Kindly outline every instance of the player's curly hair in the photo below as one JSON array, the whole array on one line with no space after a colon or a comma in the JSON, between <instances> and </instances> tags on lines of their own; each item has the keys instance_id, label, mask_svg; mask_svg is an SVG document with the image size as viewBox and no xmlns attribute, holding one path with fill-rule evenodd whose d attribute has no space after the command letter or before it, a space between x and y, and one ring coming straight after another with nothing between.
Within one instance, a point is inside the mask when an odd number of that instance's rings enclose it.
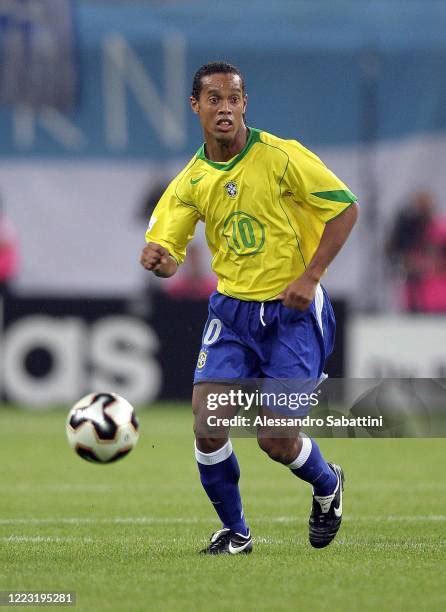
<instances>
[{"instance_id":1,"label":"player's curly hair","mask_svg":"<svg viewBox=\"0 0 446 612\"><path fill-rule=\"evenodd\" d=\"M240 70L235 66L225 62L220 61L218 62L212 62L205 64L198 69L194 75L191 95L198 100L202 89L202 77L220 73L227 74L234 74L239 76L241 80L243 95L245 92L245 83L244 78Z\"/></svg>"}]
</instances>

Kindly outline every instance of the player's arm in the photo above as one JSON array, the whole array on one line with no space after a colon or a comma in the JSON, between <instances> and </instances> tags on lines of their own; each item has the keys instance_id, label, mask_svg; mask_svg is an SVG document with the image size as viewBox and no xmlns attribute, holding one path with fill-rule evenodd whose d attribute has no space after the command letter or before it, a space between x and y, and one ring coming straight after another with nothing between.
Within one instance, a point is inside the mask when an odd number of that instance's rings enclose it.
<instances>
[{"instance_id":1,"label":"player's arm","mask_svg":"<svg viewBox=\"0 0 446 612\"><path fill-rule=\"evenodd\" d=\"M282 292L281 297L285 306L301 310L307 309L314 298L317 286L329 265L334 259L346 241L358 217L358 207L356 203L357 198L339 178L313 153L298 143L288 143L289 151L289 162L284 180L288 187L296 196L297 201L310 210L315 219L314 223L320 227L320 238L319 243L304 273L294 281Z\"/></svg>"},{"instance_id":2,"label":"player's arm","mask_svg":"<svg viewBox=\"0 0 446 612\"><path fill-rule=\"evenodd\" d=\"M168 187L155 208L145 236L147 244L142 250L140 257L140 262L145 269L152 271L155 275L165 278L173 276L185 258L187 245L193 236L196 224L200 217L198 211L192 204L188 204L179 198L177 194L177 187L181 174Z\"/></svg>"},{"instance_id":3,"label":"player's arm","mask_svg":"<svg viewBox=\"0 0 446 612\"><path fill-rule=\"evenodd\" d=\"M358 217L358 205L355 202L336 217L326 223L319 245L315 252L311 261L302 275L288 286L281 294L278 298L283 300L283 304L287 307L299 310L304 310L309 307L315 296L316 288L327 268L339 252L346 241Z\"/></svg>"}]
</instances>

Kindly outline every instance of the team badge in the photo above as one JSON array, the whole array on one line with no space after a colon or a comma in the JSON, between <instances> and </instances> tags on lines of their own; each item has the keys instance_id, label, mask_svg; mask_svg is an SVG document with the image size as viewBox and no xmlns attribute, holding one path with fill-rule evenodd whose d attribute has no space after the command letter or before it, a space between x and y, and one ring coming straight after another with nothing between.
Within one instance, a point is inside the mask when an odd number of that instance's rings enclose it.
<instances>
[{"instance_id":1,"label":"team badge","mask_svg":"<svg viewBox=\"0 0 446 612\"><path fill-rule=\"evenodd\" d=\"M197 367L198 369L202 369L205 365L207 357L207 355L206 351L200 351L197 363Z\"/></svg>"},{"instance_id":2,"label":"team badge","mask_svg":"<svg viewBox=\"0 0 446 612\"><path fill-rule=\"evenodd\" d=\"M235 198L237 196L238 192L237 184L233 181L228 181L230 182L226 183L224 187L225 187L226 191L231 198Z\"/></svg>"}]
</instances>

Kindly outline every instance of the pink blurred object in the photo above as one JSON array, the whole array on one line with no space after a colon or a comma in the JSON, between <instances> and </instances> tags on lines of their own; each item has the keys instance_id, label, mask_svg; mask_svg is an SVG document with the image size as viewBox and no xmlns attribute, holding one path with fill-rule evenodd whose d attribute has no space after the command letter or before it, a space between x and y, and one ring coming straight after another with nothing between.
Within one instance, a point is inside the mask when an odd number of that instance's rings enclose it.
<instances>
[{"instance_id":1,"label":"pink blurred object","mask_svg":"<svg viewBox=\"0 0 446 612\"><path fill-rule=\"evenodd\" d=\"M199 245L193 243L189 245L185 262L174 276L163 283L163 290L174 299L181 299L200 300L207 299L216 288L217 284L217 280L216 276L208 271L208 266L207 253L205 254Z\"/></svg>"},{"instance_id":2,"label":"pink blurred object","mask_svg":"<svg viewBox=\"0 0 446 612\"><path fill-rule=\"evenodd\" d=\"M441 218L436 218L431 221L427 229L426 234L427 241L431 244L435 246L446 246L446 217L439 217Z\"/></svg>"},{"instance_id":3,"label":"pink blurred object","mask_svg":"<svg viewBox=\"0 0 446 612\"><path fill-rule=\"evenodd\" d=\"M210 275L209 276L193 279L183 276L176 278L175 277L168 283L166 283L165 292L174 299L183 299L200 300L207 299L216 288L217 280L214 276Z\"/></svg>"},{"instance_id":4,"label":"pink blurred object","mask_svg":"<svg viewBox=\"0 0 446 612\"><path fill-rule=\"evenodd\" d=\"M446 313L446 272L442 273L438 273L427 276L420 281L418 287L418 302L422 311L432 313Z\"/></svg>"},{"instance_id":5,"label":"pink blurred object","mask_svg":"<svg viewBox=\"0 0 446 612\"><path fill-rule=\"evenodd\" d=\"M18 241L16 233L9 221L4 217L0 217L0 283L4 283L13 279L17 274L19 266L19 254Z\"/></svg>"}]
</instances>

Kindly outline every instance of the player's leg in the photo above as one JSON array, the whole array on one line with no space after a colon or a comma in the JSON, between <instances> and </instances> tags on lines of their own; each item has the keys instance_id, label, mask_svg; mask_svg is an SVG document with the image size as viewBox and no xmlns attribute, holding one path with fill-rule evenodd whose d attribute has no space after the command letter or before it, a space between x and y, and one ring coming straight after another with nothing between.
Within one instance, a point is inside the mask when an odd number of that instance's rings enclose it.
<instances>
[{"instance_id":1,"label":"player's leg","mask_svg":"<svg viewBox=\"0 0 446 612\"><path fill-rule=\"evenodd\" d=\"M315 440L299 433L299 429L295 427L286 427L280 428L275 426L269 427L259 427L257 431L258 443L260 447L272 459L290 468L293 474L312 485L314 494L321 497L333 494L337 484L337 477L333 470L324 458ZM261 414L271 419L279 417L274 411L262 408Z\"/></svg>"},{"instance_id":2,"label":"player's leg","mask_svg":"<svg viewBox=\"0 0 446 612\"><path fill-rule=\"evenodd\" d=\"M203 382L194 386L193 397L195 444L195 453L201 482L222 523L222 528L212 536L210 545L201 552L211 554L228 553L232 554L252 552L252 543L249 529L245 521L239 487L240 469L228 435L229 427L215 425L217 419L230 417L236 414L238 406L218 406L218 398L220 394L228 394L234 386L219 383ZM208 423L211 415L213 424Z\"/></svg>"},{"instance_id":3,"label":"player's leg","mask_svg":"<svg viewBox=\"0 0 446 612\"><path fill-rule=\"evenodd\" d=\"M196 455L201 481L223 524L223 528L212 537L210 545L203 551L212 554L250 552L252 548L251 537L245 521L238 484L240 472L237 460L228 436L228 429L220 429L208 420L210 416L234 416L239 406L218 404L218 393L230 391L235 386L230 383L258 376L257 356L247 345L243 337L249 318L249 303L214 293L209 300L209 316L204 329L201 348L194 377L193 405L195 417ZM209 398L217 399L217 410L209 410Z\"/></svg>"},{"instance_id":4,"label":"player's leg","mask_svg":"<svg viewBox=\"0 0 446 612\"><path fill-rule=\"evenodd\" d=\"M296 432L291 430L280 440L276 437L269 437L264 431L259 434L259 444L272 458L288 466L292 473L299 478L311 484L313 488L313 507L309 522L310 532L310 543L315 547L324 547L330 543L340 527L342 516L343 471L340 467L325 460L316 441L303 435L296 437ZM307 313L298 313L294 315L280 306L277 321L278 325L271 352L270 367L265 373L268 377L308 382L313 385L322 375L325 362L333 347L335 324L332 307L325 292L319 287L314 303Z\"/></svg>"},{"instance_id":5,"label":"player's leg","mask_svg":"<svg viewBox=\"0 0 446 612\"><path fill-rule=\"evenodd\" d=\"M286 466L292 462L298 455L302 444L302 440L299 436L299 428L285 426L281 427L274 425L266 425L257 427L257 440L260 448L273 460ZM269 419L276 419L281 417L273 410L262 407L258 410L260 415Z\"/></svg>"},{"instance_id":6,"label":"player's leg","mask_svg":"<svg viewBox=\"0 0 446 612\"><path fill-rule=\"evenodd\" d=\"M312 546L318 548L322 548L326 546L332 541L340 527L342 518L342 502L344 479L342 468L335 464L327 462L323 456L318 445L315 440L302 434L297 437L290 431L283 432L281 437L276 436L281 434L276 431L272 432L265 431L263 427L258 429L258 444L268 454L270 458L281 463L289 468L294 475L312 485L313 489L313 502L309 522L309 539ZM273 418L274 414L267 411L268 416Z\"/></svg>"},{"instance_id":7,"label":"player's leg","mask_svg":"<svg viewBox=\"0 0 446 612\"><path fill-rule=\"evenodd\" d=\"M309 541L314 548L324 548L334 539L341 525L343 508L344 473L341 467L334 463L327 463L323 457L317 444L314 439L304 437L301 452L292 463L287 465L293 473L300 478L309 482L308 472L312 473L316 464L318 470L324 468L324 475L320 476L313 488L313 499L312 508L309 520ZM333 480L333 474L335 484L328 486ZM327 467L331 473L328 479ZM324 482L324 487L321 487L322 478ZM314 462L314 457L318 458Z\"/></svg>"}]
</instances>

